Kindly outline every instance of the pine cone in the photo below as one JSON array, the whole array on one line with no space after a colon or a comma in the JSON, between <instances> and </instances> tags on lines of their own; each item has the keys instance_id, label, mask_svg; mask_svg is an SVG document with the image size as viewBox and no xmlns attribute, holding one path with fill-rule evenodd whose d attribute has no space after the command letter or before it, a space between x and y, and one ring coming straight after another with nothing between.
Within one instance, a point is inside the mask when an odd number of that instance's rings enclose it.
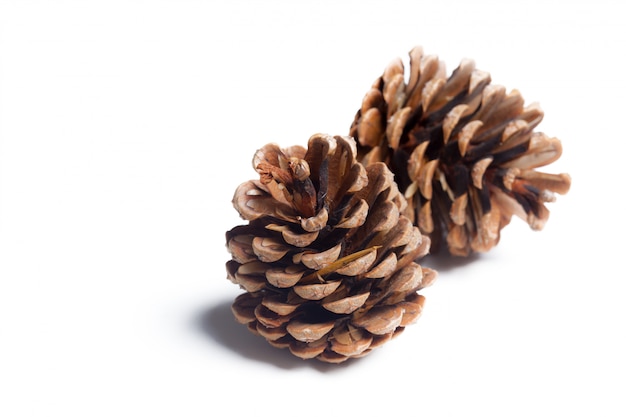
<instances>
[{"instance_id":1,"label":"pine cone","mask_svg":"<svg viewBox=\"0 0 626 417\"><path fill-rule=\"evenodd\" d=\"M435 272L413 262L427 253L430 241L402 213L407 203L398 190L391 173L383 163L372 163L366 168L356 161L356 144L353 138L318 134L310 137L307 150L299 145L281 150L276 144L268 144L256 152L252 162L261 179L240 184L233 198L234 207L248 224L235 227L226 233L227 247L232 256L226 267L229 279L246 291L235 299L232 308L235 318L255 333L264 337L274 346L288 349L298 357L337 363L352 357L361 357L399 333L420 316L425 298L416 292L430 284L436 276Z\"/></svg>"},{"instance_id":2,"label":"pine cone","mask_svg":"<svg viewBox=\"0 0 626 417\"><path fill-rule=\"evenodd\" d=\"M402 60L398 58L390 63L365 96L351 126L350 135L357 140L358 161L366 165L382 161L389 166L408 202L406 214L432 242L431 253L447 248L452 255L466 256L473 252L486 252L498 243L501 229L516 215L525 220L533 230L541 230L550 214L543 203L555 201L554 193L565 194L569 189L571 180L568 174L551 174L535 171L539 167L552 163L560 157L562 150L560 140L532 130L542 121L543 113L536 103L525 107L523 98L516 89L507 93L504 87L490 84L490 74L476 69L472 61L464 59L447 79L444 65L434 56L424 56L421 47L410 50L410 72L406 83Z\"/></svg>"}]
</instances>

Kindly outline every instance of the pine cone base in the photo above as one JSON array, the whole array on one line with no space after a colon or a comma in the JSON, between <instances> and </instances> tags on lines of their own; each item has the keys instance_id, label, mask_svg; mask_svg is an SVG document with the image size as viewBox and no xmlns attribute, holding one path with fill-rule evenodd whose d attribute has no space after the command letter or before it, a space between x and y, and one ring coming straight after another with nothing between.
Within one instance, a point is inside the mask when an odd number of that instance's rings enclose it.
<instances>
[{"instance_id":1,"label":"pine cone base","mask_svg":"<svg viewBox=\"0 0 626 417\"><path fill-rule=\"evenodd\" d=\"M295 321L291 315L282 316L265 305L272 304L272 293L268 295L245 293L237 297L232 306L232 311L238 322L246 324L251 332L265 338L273 347L286 348L294 355L303 359L317 359L324 362L339 363L351 358L363 357L401 333L405 327L415 322L420 317L426 298L414 292L401 302L394 305L373 307L367 314L363 313L350 317L340 314L330 314L326 311L311 311L306 314L315 318L311 322Z\"/></svg>"}]
</instances>

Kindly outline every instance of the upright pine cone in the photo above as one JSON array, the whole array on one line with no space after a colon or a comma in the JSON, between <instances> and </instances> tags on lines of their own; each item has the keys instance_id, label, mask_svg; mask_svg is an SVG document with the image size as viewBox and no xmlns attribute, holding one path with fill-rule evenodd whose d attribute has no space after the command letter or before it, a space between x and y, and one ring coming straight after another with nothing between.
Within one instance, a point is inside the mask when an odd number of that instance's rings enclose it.
<instances>
[{"instance_id":1,"label":"upright pine cone","mask_svg":"<svg viewBox=\"0 0 626 417\"><path fill-rule=\"evenodd\" d=\"M536 104L525 107L523 98L517 90L506 92L504 87L490 84L490 74L476 69L472 61L464 59L447 79L444 65L434 56L424 56L421 47L410 50L410 70L406 84L403 63L399 58L391 62L366 94L351 126L350 135L357 139L358 160L365 165L383 161L389 166L408 202L406 214L432 241L432 253L446 247L452 255L466 256L472 252L486 252L498 243L501 229L516 215L525 220L533 230L541 230L550 213L543 203L555 201L554 193L565 194L570 188L570 177L566 174L549 174L535 171L535 168L547 165L558 159L562 152L560 140L532 130L542 121L543 113Z\"/></svg>"},{"instance_id":2,"label":"upright pine cone","mask_svg":"<svg viewBox=\"0 0 626 417\"><path fill-rule=\"evenodd\" d=\"M256 152L252 163L261 178L243 183L236 189L233 205L248 224L235 227L226 233L227 247L233 258L226 265L228 278L246 291L235 299L232 309L236 319L277 347L288 348L295 356L335 363L364 355L401 332L405 326L414 322L421 312L425 298L416 292L430 284L436 273L413 262L427 253L430 243L406 217L400 214L406 207L406 201L398 190L391 173L383 163L372 163L366 168L356 161L356 143L352 138L317 134L309 138L308 149L298 146L282 149L270 143Z\"/></svg>"}]
</instances>

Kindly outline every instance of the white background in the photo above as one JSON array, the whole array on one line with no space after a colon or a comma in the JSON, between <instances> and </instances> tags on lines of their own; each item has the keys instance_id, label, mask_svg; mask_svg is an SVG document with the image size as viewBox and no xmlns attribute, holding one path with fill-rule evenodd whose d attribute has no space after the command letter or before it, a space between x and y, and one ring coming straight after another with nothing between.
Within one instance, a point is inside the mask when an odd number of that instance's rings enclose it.
<instances>
[{"instance_id":1,"label":"white background","mask_svg":"<svg viewBox=\"0 0 626 417\"><path fill-rule=\"evenodd\" d=\"M436 1L42 1L0 1L0 416L420 415L418 416L624 416L626 412L624 225L624 78L625 16L617 1L440 2ZM573 179L571 192L550 206L552 216L543 232L533 232L517 218L504 230L500 245L488 254L464 260L426 259L423 263L439 269L437 284L422 292L428 299L422 318L399 337L367 357L336 366L301 360L272 347L234 322L228 305L241 290L226 280L224 231L242 222L230 203L236 185L256 175L250 163L254 151L265 143L304 144L313 133L346 134L364 93L392 58L405 55L417 43L446 62L450 72L463 57L473 58L495 83L520 90L528 103L539 102L547 115L537 129L562 139L564 155L548 172L569 172Z\"/></svg>"}]
</instances>

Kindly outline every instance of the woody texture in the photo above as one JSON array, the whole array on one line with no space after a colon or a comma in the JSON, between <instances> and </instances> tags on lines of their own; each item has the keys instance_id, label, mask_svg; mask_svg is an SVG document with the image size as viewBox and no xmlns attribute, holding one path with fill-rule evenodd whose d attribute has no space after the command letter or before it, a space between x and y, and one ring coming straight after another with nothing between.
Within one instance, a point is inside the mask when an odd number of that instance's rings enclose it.
<instances>
[{"instance_id":1,"label":"woody texture","mask_svg":"<svg viewBox=\"0 0 626 417\"><path fill-rule=\"evenodd\" d=\"M437 273L415 262L429 251L430 240L404 214L409 207L383 158L377 161L372 157L366 165L357 162L357 143L350 137L316 134L309 139L307 147L297 146L282 148L275 144L267 144L256 152L252 161L259 178L241 184L234 193L233 206L247 223L233 228L226 233L226 244L231 257L226 266L228 279L244 289L231 306L235 319L276 347L287 349L300 358L335 363L364 356L402 332L405 327L415 322L422 312L424 297L417 292L432 283Z\"/></svg>"},{"instance_id":2,"label":"woody texture","mask_svg":"<svg viewBox=\"0 0 626 417\"><path fill-rule=\"evenodd\" d=\"M444 64L435 56L424 54L420 46L409 52L409 67L407 73L400 58L393 60L367 92L350 128L350 135L357 140L357 158L365 167L382 162L393 172L400 191L407 199L407 208L403 212L432 242L432 252L446 251L453 255L466 256L474 252L487 252L499 242L501 229L509 223L514 215L524 220L535 230L541 230L550 215L545 203L555 202L555 194L567 194L571 181L569 175L540 172L536 169L552 163L562 155L560 140L534 130L543 118L543 113L537 104L525 105L520 92L492 84L489 73L476 69L473 61L465 60L447 77Z\"/></svg>"}]
</instances>

